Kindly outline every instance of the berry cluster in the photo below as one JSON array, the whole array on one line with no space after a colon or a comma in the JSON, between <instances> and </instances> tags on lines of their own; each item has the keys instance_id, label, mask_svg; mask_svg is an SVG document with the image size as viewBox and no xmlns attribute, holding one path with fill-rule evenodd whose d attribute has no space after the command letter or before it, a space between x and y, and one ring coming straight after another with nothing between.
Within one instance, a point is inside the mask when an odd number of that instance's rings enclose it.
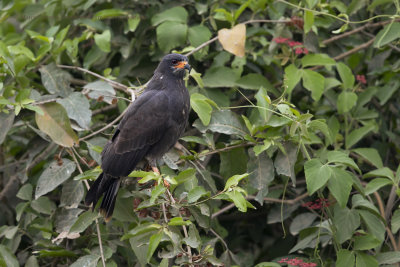
<instances>
[{"instance_id":1,"label":"berry cluster","mask_svg":"<svg viewBox=\"0 0 400 267\"><path fill-rule=\"evenodd\" d=\"M309 53L308 49L304 47L303 43L296 41L293 40L289 38L279 37L275 38L272 40L278 44L286 44L294 50L295 54L299 55L302 54L307 54Z\"/></svg>"},{"instance_id":2,"label":"berry cluster","mask_svg":"<svg viewBox=\"0 0 400 267\"><path fill-rule=\"evenodd\" d=\"M310 201L302 204L303 207L306 207L315 210L320 209L324 207L328 207L332 204L330 204L328 199L320 198L313 202L314 201Z\"/></svg>"},{"instance_id":3,"label":"berry cluster","mask_svg":"<svg viewBox=\"0 0 400 267\"><path fill-rule=\"evenodd\" d=\"M289 265L303 267L316 267L317 265L316 263L308 262L308 263L303 261L303 260L296 257L292 259L284 258L278 261L278 263L285 263Z\"/></svg>"},{"instance_id":4,"label":"berry cluster","mask_svg":"<svg viewBox=\"0 0 400 267\"><path fill-rule=\"evenodd\" d=\"M356 75L356 80L362 84L366 84L367 83L365 75Z\"/></svg>"}]
</instances>

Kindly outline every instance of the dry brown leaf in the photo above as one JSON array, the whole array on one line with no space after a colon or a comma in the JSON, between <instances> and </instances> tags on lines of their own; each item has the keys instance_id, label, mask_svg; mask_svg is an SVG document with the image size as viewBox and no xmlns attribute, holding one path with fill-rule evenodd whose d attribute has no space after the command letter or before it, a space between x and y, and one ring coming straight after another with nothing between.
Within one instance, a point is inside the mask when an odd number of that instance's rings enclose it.
<instances>
[{"instance_id":1,"label":"dry brown leaf","mask_svg":"<svg viewBox=\"0 0 400 267\"><path fill-rule=\"evenodd\" d=\"M36 114L36 122L40 130L50 136L51 139L56 143L64 147L71 147L75 144L79 144L78 138L74 131L72 130L68 116L63 106L57 103L47 103L39 106L43 111L43 115Z\"/></svg>"},{"instance_id":2,"label":"dry brown leaf","mask_svg":"<svg viewBox=\"0 0 400 267\"><path fill-rule=\"evenodd\" d=\"M237 56L242 57L245 55L245 50L246 30L246 26L243 24L239 24L237 25L231 29L222 29L218 31L218 39L221 44L225 50Z\"/></svg>"}]
</instances>

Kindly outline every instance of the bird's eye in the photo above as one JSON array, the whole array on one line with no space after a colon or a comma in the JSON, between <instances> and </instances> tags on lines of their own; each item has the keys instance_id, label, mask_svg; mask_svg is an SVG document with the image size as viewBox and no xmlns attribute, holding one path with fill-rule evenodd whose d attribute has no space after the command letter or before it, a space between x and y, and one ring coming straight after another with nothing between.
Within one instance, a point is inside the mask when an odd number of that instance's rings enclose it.
<instances>
[{"instance_id":1,"label":"bird's eye","mask_svg":"<svg viewBox=\"0 0 400 267\"><path fill-rule=\"evenodd\" d=\"M172 60L172 64L176 65L178 62L178 60L174 59Z\"/></svg>"}]
</instances>

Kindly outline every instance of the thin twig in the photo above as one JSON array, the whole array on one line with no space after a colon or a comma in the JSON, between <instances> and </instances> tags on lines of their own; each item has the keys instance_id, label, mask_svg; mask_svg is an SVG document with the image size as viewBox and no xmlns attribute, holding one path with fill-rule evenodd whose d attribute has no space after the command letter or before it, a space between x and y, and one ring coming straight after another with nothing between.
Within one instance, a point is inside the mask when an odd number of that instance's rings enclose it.
<instances>
[{"instance_id":1,"label":"thin twig","mask_svg":"<svg viewBox=\"0 0 400 267\"><path fill-rule=\"evenodd\" d=\"M112 105L108 105L104 107L97 109L92 112L92 116L102 113L109 111L118 107L118 105L116 104L110 104Z\"/></svg>"},{"instance_id":2,"label":"thin twig","mask_svg":"<svg viewBox=\"0 0 400 267\"><path fill-rule=\"evenodd\" d=\"M100 231L98 219L97 218L95 219L97 235L99 244L100 253L103 267L106 267L105 259L103 249L101 235L101 231ZM84 173L75 155L76 151L73 151L72 148L69 152L76 164L80 174ZM86 179L84 181L85 185L88 191L90 188L90 186Z\"/></svg>"},{"instance_id":3,"label":"thin twig","mask_svg":"<svg viewBox=\"0 0 400 267\"><path fill-rule=\"evenodd\" d=\"M192 255L191 248L188 244L187 246L187 252L189 260L190 266L192 266ZM167 194L170 199L172 205L174 205L176 202L174 198L169 189L170 188L166 188L166 190ZM185 238L189 237L188 236L187 230L185 225L182 225L183 230ZM179 213L182 217L180 209L179 212Z\"/></svg>"},{"instance_id":4,"label":"thin twig","mask_svg":"<svg viewBox=\"0 0 400 267\"><path fill-rule=\"evenodd\" d=\"M285 204L292 205L297 203L308 196L308 193L305 193L299 196L294 199L287 200L283 199L270 198L266 197L262 199L266 202L269 202ZM212 219L216 217L235 207L235 203L231 203L220 210L212 214L211 217ZM257 197L251 195L246 197L247 200L253 200Z\"/></svg>"},{"instance_id":5,"label":"thin twig","mask_svg":"<svg viewBox=\"0 0 400 267\"><path fill-rule=\"evenodd\" d=\"M387 43L388 46L392 48L392 49L398 51L396 52L400 52L400 48L396 47L396 46L389 43L388 45ZM362 33L366 35L371 38L373 38L376 36L372 34L363 30Z\"/></svg>"},{"instance_id":6,"label":"thin twig","mask_svg":"<svg viewBox=\"0 0 400 267\"><path fill-rule=\"evenodd\" d=\"M343 38L354 34L367 28L371 28L376 27L383 26L387 24L393 22L390 20L386 20L388 21L383 21L375 23L368 23L360 27L354 29L350 31L342 33L342 34L334 36L330 38L323 41L322 44L326 45L330 43L338 40ZM396 21L398 21L397 19Z\"/></svg>"},{"instance_id":7,"label":"thin twig","mask_svg":"<svg viewBox=\"0 0 400 267\"><path fill-rule=\"evenodd\" d=\"M112 86L117 89L119 89L127 93L129 93L128 88L129 90L129 87L120 83L117 82L104 77L105 76L100 75L96 73L80 67L76 66L61 65L57 65L57 67L61 68L77 70L84 72L103 80L107 82Z\"/></svg>"},{"instance_id":8,"label":"thin twig","mask_svg":"<svg viewBox=\"0 0 400 267\"><path fill-rule=\"evenodd\" d=\"M165 223L168 223L168 221L166 213L165 203L162 203L161 205L162 207L163 215Z\"/></svg>"},{"instance_id":9,"label":"thin twig","mask_svg":"<svg viewBox=\"0 0 400 267\"><path fill-rule=\"evenodd\" d=\"M387 200L385 212L386 216L384 217L387 221L389 218L389 217L392 213L392 211L397 194L396 191L396 186L392 186L391 192L390 192L388 200Z\"/></svg>"},{"instance_id":10,"label":"thin twig","mask_svg":"<svg viewBox=\"0 0 400 267\"><path fill-rule=\"evenodd\" d=\"M385 215L385 211L384 209L383 202L379 194L375 190L374 195L377 201L381 216L384 218L388 217ZM385 228L388 236L390 240L394 250L397 251L398 251L398 247L395 239L391 230L387 225ZM388 219L385 220L388 221Z\"/></svg>"},{"instance_id":11,"label":"thin twig","mask_svg":"<svg viewBox=\"0 0 400 267\"><path fill-rule=\"evenodd\" d=\"M211 228L208 229L222 242L225 247L226 250L229 250L228 246L224 239L217 233Z\"/></svg>"},{"instance_id":12,"label":"thin twig","mask_svg":"<svg viewBox=\"0 0 400 267\"><path fill-rule=\"evenodd\" d=\"M79 141L82 141L87 139L93 136L98 134L98 133L102 132L107 129L111 127L115 124L124 116L128 109L127 107L119 116L110 123L98 130L79 139Z\"/></svg>"},{"instance_id":13,"label":"thin twig","mask_svg":"<svg viewBox=\"0 0 400 267\"><path fill-rule=\"evenodd\" d=\"M191 51L185 54L185 56L189 56L198 51L204 47L216 41L217 39L218 41L218 36L215 37L205 42L197 47Z\"/></svg>"},{"instance_id":14,"label":"thin twig","mask_svg":"<svg viewBox=\"0 0 400 267\"><path fill-rule=\"evenodd\" d=\"M374 41L376 37L373 38L367 42L355 47L352 49L333 58L336 62L337 61L361 50L371 45Z\"/></svg>"},{"instance_id":15,"label":"thin twig","mask_svg":"<svg viewBox=\"0 0 400 267\"><path fill-rule=\"evenodd\" d=\"M196 155L198 157L202 157L218 153L241 147L245 147L254 145L255 144L247 143L241 143L241 144L225 147L226 148L216 149L205 153L201 153L201 152ZM176 164L179 164L185 161L186 160L182 159L178 161L177 160Z\"/></svg>"}]
</instances>

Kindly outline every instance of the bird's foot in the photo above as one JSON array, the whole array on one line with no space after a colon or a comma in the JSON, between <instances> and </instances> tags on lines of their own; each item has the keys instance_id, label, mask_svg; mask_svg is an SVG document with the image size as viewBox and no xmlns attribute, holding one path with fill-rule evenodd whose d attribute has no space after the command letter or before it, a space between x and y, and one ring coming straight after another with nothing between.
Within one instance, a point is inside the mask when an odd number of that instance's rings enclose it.
<instances>
[{"instance_id":1,"label":"bird's foot","mask_svg":"<svg viewBox=\"0 0 400 267\"><path fill-rule=\"evenodd\" d=\"M158 173L156 174L161 175L160 171L159 170L156 166L151 166L153 172Z\"/></svg>"}]
</instances>

